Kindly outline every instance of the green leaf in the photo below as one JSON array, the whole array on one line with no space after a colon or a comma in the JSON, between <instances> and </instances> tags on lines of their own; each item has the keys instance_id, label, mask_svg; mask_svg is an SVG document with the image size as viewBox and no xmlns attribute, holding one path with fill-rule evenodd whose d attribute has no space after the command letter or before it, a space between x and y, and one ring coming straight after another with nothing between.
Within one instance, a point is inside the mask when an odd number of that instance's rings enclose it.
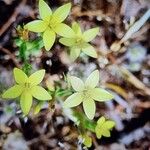
<instances>
[{"instance_id":1,"label":"green leaf","mask_svg":"<svg viewBox=\"0 0 150 150\"><path fill-rule=\"evenodd\" d=\"M46 4L43 0L39 0L39 12L41 19L49 21L52 14L52 12L50 8L47 4L47 2Z\"/></svg>"},{"instance_id":2,"label":"green leaf","mask_svg":"<svg viewBox=\"0 0 150 150\"><path fill-rule=\"evenodd\" d=\"M78 106L82 101L83 99L82 98L82 94L80 93L75 93L73 94L66 99L64 103L64 107L67 108Z\"/></svg>"},{"instance_id":3,"label":"green leaf","mask_svg":"<svg viewBox=\"0 0 150 150\"><path fill-rule=\"evenodd\" d=\"M95 113L96 109L94 100L89 98L90 99L84 99L83 104L84 111L87 117L91 120L94 118Z\"/></svg>"},{"instance_id":4,"label":"green leaf","mask_svg":"<svg viewBox=\"0 0 150 150\"><path fill-rule=\"evenodd\" d=\"M43 79L45 74L45 70L43 69L38 71L37 71L30 76L28 80L29 84L30 82L32 86L34 85L38 85Z\"/></svg>"},{"instance_id":5,"label":"green leaf","mask_svg":"<svg viewBox=\"0 0 150 150\"><path fill-rule=\"evenodd\" d=\"M33 56L36 52L40 52L38 51L42 49L41 48L45 45L43 45L43 41L42 38L38 38L40 39L34 39L36 40L26 42L28 54L28 57L31 53Z\"/></svg>"},{"instance_id":6,"label":"green leaf","mask_svg":"<svg viewBox=\"0 0 150 150\"><path fill-rule=\"evenodd\" d=\"M22 43L19 48L19 56L23 62L26 61L27 56L26 53L27 45L26 47L26 42L22 42Z\"/></svg>"},{"instance_id":7,"label":"green leaf","mask_svg":"<svg viewBox=\"0 0 150 150\"><path fill-rule=\"evenodd\" d=\"M15 98L21 95L22 91L23 91L23 87L19 85L14 85L14 86L5 91L2 95L2 98Z\"/></svg>"},{"instance_id":8,"label":"green leaf","mask_svg":"<svg viewBox=\"0 0 150 150\"><path fill-rule=\"evenodd\" d=\"M25 27L30 31L39 33L37 32L44 32L46 29L48 25L47 23L41 20L36 20L31 22L30 22L25 25Z\"/></svg>"},{"instance_id":9,"label":"green leaf","mask_svg":"<svg viewBox=\"0 0 150 150\"><path fill-rule=\"evenodd\" d=\"M28 79L27 75L20 69L16 68L14 68L13 72L15 80L18 84L24 84Z\"/></svg>"},{"instance_id":10,"label":"green leaf","mask_svg":"<svg viewBox=\"0 0 150 150\"><path fill-rule=\"evenodd\" d=\"M70 57L72 61L76 60L79 56L81 51L81 49L76 47L72 47L70 51Z\"/></svg>"},{"instance_id":11,"label":"green leaf","mask_svg":"<svg viewBox=\"0 0 150 150\"><path fill-rule=\"evenodd\" d=\"M67 38L71 38L75 37L75 34L71 28L67 25L63 23L61 23L57 25L52 29L59 35Z\"/></svg>"},{"instance_id":12,"label":"green leaf","mask_svg":"<svg viewBox=\"0 0 150 150\"><path fill-rule=\"evenodd\" d=\"M85 82L85 86L91 88L95 88L97 85L99 81L99 72L100 71L96 70L92 72L89 76Z\"/></svg>"},{"instance_id":13,"label":"green leaf","mask_svg":"<svg viewBox=\"0 0 150 150\"><path fill-rule=\"evenodd\" d=\"M83 45L85 46L82 47L82 50L85 54L94 58L97 58L97 54L94 48L94 47L87 43Z\"/></svg>"},{"instance_id":14,"label":"green leaf","mask_svg":"<svg viewBox=\"0 0 150 150\"><path fill-rule=\"evenodd\" d=\"M42 87L40 86L35 86L31 88L31 90L32 96L39 100L48 100L52 99L51 95Z\"/></svg>"},{"instance_id":15,"label":"green leaf","mask_svg":"<svg viewBox=\"0 0 150 150\"><path fill-rule=\"evenodd\" d=\"M21 96L20 103L21 108L23 113L26 115L28 114L32 105L32 97L29 91L24 91Z\"/></svg>"},{"instance_id":16,"label":"green leaf","mask_svg":"<svg viewBox=\"0 0 150 150\"><path fill-rule=\"evenodd\" d=\"M74 76L71 76L70 79L71 84L74 90L77 91L82 91L84 89L84 85L83 81L79 78Z\"/></svg>"},{"instance_id":17,"label":"green leaf","mask_svg":"<svg viewBox=\"0 0 150 150\"><path fill-rule=\"evenodd\" d=\"M70 46L68 47L75 45L76 42L74 38L61 38L59 41L60 43L66 46Z\"/></svg>"},{"instance_id":18,"label":"green leaf","mask_svg":"<svg viewBox=\"0 0 150 150\"><path fill-rule=\"evenodd\" d=\"M75 22L72 24L72 28L73 30L78 36L82 34L82 32L80 26L77 22Z\"/></svg>"},{"instance_id":19,"label":"green leaf","mask_svg":"<svg viewBox=\"0 0 150 150\"><path fill-rule=\"evenodd\" d=\"M83 33L83 37L86 42L88 42L94 39L98 33L99 32L99 28L92 28L94 29L90 29L86 31Z\"/></svg>"},{"instance_id":20,"label":"green leaf","mask_svg":"<svg viewBox=\"0 0 150 150\"><path fill-rule=\"evenodd\" d=\"M52 16L52 20L51 21L56 24L59 23L63 22L69 14L71 7L71 3L68 3L60 7L54 12Z\"/></svg>"},{"instance_id":21,"label":"green leaf","mask_svg":"<svg viewBox=\"0 0 150 150\"><path fill-rule=\"evenodd\" d=\"M99 101L105 101L113 99L113 95L106 91L106 90L99 88L94 88L96 89L92 89L91 92L91 96L94 100Z\"/></svg>"},{"instance_id":22,"label":"green leaf","mask_svg":"<svg viewBox=\"0 0 150 150\"><path fill-rule=\"evenodd\" d=\"M49 28L47 28L45 32L43 34L43 40L45 48L47 51L50 50L53 45L55 41L56 35L54 31Z\"/></svg>"}]
</instances>

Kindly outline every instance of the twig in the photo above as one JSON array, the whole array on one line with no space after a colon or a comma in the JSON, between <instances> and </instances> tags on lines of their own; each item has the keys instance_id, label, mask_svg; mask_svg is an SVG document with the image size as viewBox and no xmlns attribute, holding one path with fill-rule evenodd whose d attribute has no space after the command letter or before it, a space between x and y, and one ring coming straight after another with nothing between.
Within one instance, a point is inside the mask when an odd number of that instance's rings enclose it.
<instances>
[{"instance_id":1,"label":"twig","mask_svg":"<svg viewBox=\"0 0 150 150\"><path fill-rule=\"evenodd\" d=\"M125 79L129 81L127 82L129 82L137 88L144 91L145 94L150 95L150 89L147 87L137 78L129 71L125 68L124 67L120 67L120 70L124 76Z\"/></svg>"},{"instance_id":2,"label":"twig","mask_svg":"<svg viewBox=\"0 0 150 150\"><path fill-rule=\"evenodd\" d=\"M86 11L82 12L81 9L82 8L80 8L76 6L76 8L75 6L72 10L72 16L77 17L87 16L90 17L101 17L102 19L106 19L107 21L112 22L111 18L109 18L109 14L105 15L101 10L95 10L97 11L94 10L90 11Z\"/></svg>"},{"instance_id":3,"label":"twig","mask_svg":"<svg viewBox=\"0 0 150 150\"><path fill-rule=\"evenodd\" d=\"M0 50L9 55L12 60L17 67L20 68L21 66L16 60L15 54L14 56L9 50L5 48L0 45Z\"/></svg>"}]
</instances>

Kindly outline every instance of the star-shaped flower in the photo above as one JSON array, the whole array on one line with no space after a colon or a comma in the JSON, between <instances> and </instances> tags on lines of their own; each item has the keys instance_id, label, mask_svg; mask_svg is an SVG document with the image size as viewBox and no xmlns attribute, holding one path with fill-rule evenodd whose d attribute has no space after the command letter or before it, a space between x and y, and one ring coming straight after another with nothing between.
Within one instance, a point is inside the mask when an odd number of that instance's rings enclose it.
<instances>
[{"instance_id":1,"label":"star-shaped flower","mask_svg":"<svg viewBox=\"0 0 150 150\"><path fill-rule=\"evenodd\" d=\"M16 98L20 96L20 105L23 112L26 116L28 114L32 105L32 101L33 97L37 99L42 101L45 100L49 100L51 99L51 95L42 87L37 85L43 80L45 74L45 70L40 70L34 73L28 77L23 71L17 68L14 68L14 71L13 71L16 84L3 93L2 98L10 99L12 98Z\"/></svg>"},{"instance_id":2,"label":"star-shaped flower","mask_svg":"<svg viewBox=\"0 0 150 150\"><path fill-rule=\"evenodd\" d=\"M81 51L87 55L92 57L97 58L97 54L93 46L88 43L89 42L95 38L99 31L99 28L98 27L90 29L82 33L81 29L78 23L74 22L72 25L72 28L74 32L74 36L72 37L67 38L65 37L60 39L59 42L64 45L69 47L70 49L70 56L72 60L74 60L80 55Z\"/></svg>"},{"instance_id":3,"label":"star-shaped flower","mask_svg":"<svg viewBox=\"0 0 150 150\"><path fill-rule=\"evenodd\" d=\"M85 112L85 113L89 119L93 119L95 114L96 109L94 100L100 102L109 100L113 98L113 95L108 92L105 90L101 88L98 88L96 87L99 81L99 72L100 71L96 70L92 72L86 80L85 83L80 79L74 76L71 76L70 78L70 82L73 88L76 92L67 98L65 102L64 103L64 107L67 108L74 107L78 105L83 102L83 108Z\"/></svg>"},{"instance_id":4,"label":"star-shaped flower","mask_svg":"<svg viewBox=\"0 0 150 150\"><path fill-rule=\"evenodd\" d=\"M56 33L61 36L70 38L70 37L74 36L74 32L73 31L70 27L63 23L61 23L65 20L69 13L71 8L71 4L69 3L66 4L60 7L53 13L49 6L42 0L39 0L39 11L40 17L41 19L33 21L25 25L26 28L30 31L39 33L40 31L42 34L42 36L44 44L46 50L50 50L50 49L53 45L55 41L56 35Z\"/></svg>"},{"instance_id":5,"label":"star-shaped flower","mask_svg":"<svg viewBox=\"0 0 150 150\"><path fill-rule=\"evenodd\" d=\"M110 120L105 121L107 120L103 117L102 117L98 119L97 124L95 128L96 135L99 140L102 136L109 137L110 137L110 130L115 126L115 122Z\"/></svg>"}]
</instances>

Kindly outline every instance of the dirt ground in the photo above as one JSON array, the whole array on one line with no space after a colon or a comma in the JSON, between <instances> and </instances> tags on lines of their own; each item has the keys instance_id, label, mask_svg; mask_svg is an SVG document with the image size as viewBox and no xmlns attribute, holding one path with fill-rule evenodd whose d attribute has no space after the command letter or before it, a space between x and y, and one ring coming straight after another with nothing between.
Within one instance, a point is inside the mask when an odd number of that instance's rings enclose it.
<instances>
[{"instance_id":1,"label":"dirt ground","mask_svg":"<svg viewBox=\"0 0 150 150\"><path fill-rule=\"evenodd\" d=\"M97 108L96 117L103 115L115 121L116 125L111 134L111 138L103 138L99 140L93 135L93 144L90 150L150 150L150 60L150 23L148 19L150 16L150 0L72 0L72 11L66 22L69 26L73 21L78 21L84 30L94 27L100 27L100 34L91 42L94 46L98 54L98 59L82 56L73 63L70 62L66 48L57 41L55 43L51 51L47 53L44 49L41 53L38 53L31 58L30 62L34 68L44 68L46 71L46 77L56 82L62 82L62 76L69 71L73 74L84 78L95 68L99 69L101 77L100 84L112 92L115 96L114 100L103 104L96 103ZM27 118L23 118L20 111L19 106L15 101L11 100L7 101L0 98L0 149L5 150L78 150L82 150L83 148L78 139L78 129L70 119L62 112L59 101L56 100L55 106L48 106L47 103L38 115L31 115ZM19 67L23 64L18 58L18 48L13 40L17 37L16 26L25 24L35 19L38 15L38 1L34 0L0 0L0 94L14 82L12 76L12 71L14 67ZM69 1L67 0L47 0L50 7L54 9ZM143 16L147 17L145 22L141 21Z\"/></svg>"}]
</instances>

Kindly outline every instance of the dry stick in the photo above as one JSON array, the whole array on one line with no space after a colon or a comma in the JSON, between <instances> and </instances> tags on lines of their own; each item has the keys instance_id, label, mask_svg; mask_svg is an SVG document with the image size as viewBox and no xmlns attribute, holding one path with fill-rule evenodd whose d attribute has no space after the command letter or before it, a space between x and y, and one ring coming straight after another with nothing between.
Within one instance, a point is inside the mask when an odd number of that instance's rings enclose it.
<instances>
[{"instance_id":1,"label":"dry stick","mask_svg":"<svg viewBox=\"0 0 150 150\"><path fill-rule=\"evenodd\" d=\"M137 88L144 91L145 94L150 95L150 88L149 88L142 82L130 72L130 71L123 67L120 67L120 70L123 74L125 79L129 81L127 82L129 82Z\"/></svg>"},{"instance_id":2,"label":"dry stick","mask_svg":"<svg viewBox=\"0 0 150 150\"><path fill-rule=\"evenodd\" d=\"M122 38L120 41L116 42L113 43L110 48L112 51L120 51L121 49L121 44L125 42L130 39L133 35L139 31L140 29L146 22L150 17L150 9L148 9L142 17L132 25Z\"/></svg>"},{"instance_id":3,"label":"dry stick","mask_svg":"<svg viewBox=\"0 0 150 150\"><path fill-rule=\"evenodd\" d=\"M103 18L103 19L108 18L110 19L106 19L108 22L112 22L111 18L109 16L109 14L105 14L100 10L93 11L95 10L90 11L86 11L82 12L80 8L76 7L75 6L72 10L71 15L75 17L80 17L84 16L93 17L98 17L96 16Z\"/></svg>"},{"instance_id":4,"label":"dry stick","mask_svg":"<svg viewBox=\"0 0 150 150\"><path fill-rule=\"evenodd\" d=\"M4 48L0 45L0 50L9 55L12 60L17 67L20 68L21 66L16 60L15 54L14 56L8 49Z\"/></svg>"},{"instance_id":5,"label":"dry stick","mask_svg":"<svg viewBox=\"0 0 150 150\"><path fill-rule=\"evenodd\" d=\"M5 32L11 25L16 19L19 13L20 13L21 7L23 7L25 5L26 1L27 0L23 0L15 10L14 12L9 19L2 27L0 30L0 36L4 35L3 34L4 32L5 34Z\"/></svg>"}]
</instances>

